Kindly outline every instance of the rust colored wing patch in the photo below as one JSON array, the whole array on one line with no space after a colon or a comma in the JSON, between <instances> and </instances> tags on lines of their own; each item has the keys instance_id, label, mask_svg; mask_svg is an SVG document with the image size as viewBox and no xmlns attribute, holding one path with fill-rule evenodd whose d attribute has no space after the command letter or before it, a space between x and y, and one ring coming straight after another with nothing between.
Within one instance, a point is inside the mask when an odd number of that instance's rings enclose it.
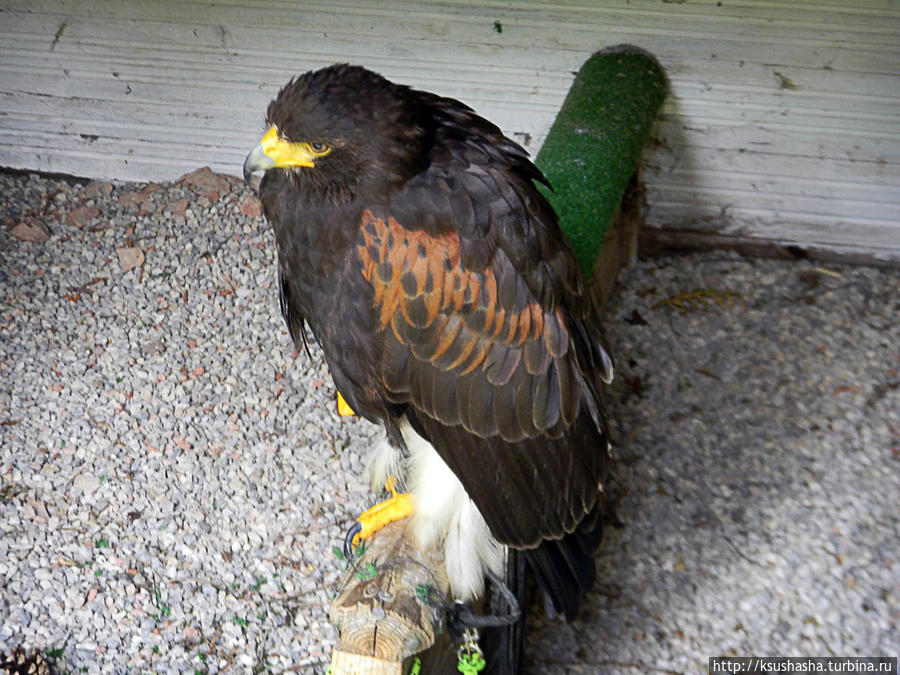
<instances>
[{"instance_id":1,"label":"rust colored wing patch","mask_svg":"<svg viewBox=\"0 0 900 675\"><path fill-rule=\"evenodd\" d=\"M467 269L461 260L459 235L450 233L434 236L420 230L408 230L393 218L381 219L368 210L362 214L361 239L357 249L362 265L362 274L374 291L374 305L382 330L389 331L396 340L387 340L383 375L388 394L409 403L446 424L459 424L481 436L501 435L508 442L564 430L575 419L579 398L569 353L570 337L561 310L544 311L528 290L527 286L502 251L496 250L491 262L482 270Z\"/></svg>"}]
</instances>

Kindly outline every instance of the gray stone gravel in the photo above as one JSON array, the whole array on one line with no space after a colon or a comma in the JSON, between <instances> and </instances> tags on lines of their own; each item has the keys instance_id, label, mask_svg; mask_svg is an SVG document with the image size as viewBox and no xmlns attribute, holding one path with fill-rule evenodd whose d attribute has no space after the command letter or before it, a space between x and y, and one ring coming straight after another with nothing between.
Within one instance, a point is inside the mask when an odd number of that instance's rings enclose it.
<instances>
[{"instance_id":1,"label":"gray stone gravel","mask_svg":"<svg viewBox=\"0 0 900 675\"><path fill-rule=\"evenodd\" d=\"M0 650L20 646L54 651L61 672L165 673L323 672L336 634L325 614L343 565L332 553L349 521L371 502L360 477L364 457L378 435L372 424L335 415L333 388L315 345L311 357L294 353L278 312L272 240L249 190L238 181L198 171L173 184L115 185L0 173ZM643 262L624 273L606 321L620 370L610 398L618 462L609 489L617 498L621 527L612 529L598 558L600 581L579 621L567 625L533 617L529 653L532 673L705 672L707 656L725 654L897 654L900 599L900 280L896 271L742 259L715 253Z\"/></svg>"},{"instance_id":2,"label":"gray stone gravel","mask_svg":"<svg viewBox=\"0 0 900 675\"><path fill-rule=\"evenodd\" d=\"M900 306L900 276L895 270L744 259L731 254L712 253L643 262L623 273L606 323L619 368L611 399L617 461L610 490L617 496L621 528L611 530L598 559L600 582L581 621L568 625L535 621L530 650L535 673L654 672L702 673L714 655L897 655L900 650Z\"/></svg>"}]
</instances>

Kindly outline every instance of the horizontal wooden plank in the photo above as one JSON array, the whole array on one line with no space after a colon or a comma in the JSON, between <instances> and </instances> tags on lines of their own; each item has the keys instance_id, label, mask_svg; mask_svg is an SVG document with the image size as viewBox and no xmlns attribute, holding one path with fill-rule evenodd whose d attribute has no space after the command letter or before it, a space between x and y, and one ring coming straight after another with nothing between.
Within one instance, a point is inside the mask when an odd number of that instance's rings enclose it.
<instances>
[{"instance_id":1,"label":"horizontal wooden plank","mask_svg":"<svg viewBox=\"0 0 900 675\"><path fill-rule=\"evenodd\" d=\"M896 166L900 163L900 129L881 135L874 133L837 134L839 129L801 127L797 124L787 125L767 121L756 124L735 124L731 125L705 124L698 120L696 125L688 126L677 121L665 122L659 126L663 137L671 140L682 151L688 153L695 147L764 152L774 154L808 158L810 166L825 159L848 159L881 163ZM691 161L688 155L682 161Z\"/></svg>"},{"instance_id":2,"label":"horizontal wooden plank","mask_svg":"<svg viewBox=\"0 0 900 675\"><path fill-rule=\"evenodd\" d=\"M890 201L874 202L865 199L865 193L854 199L837 197L829 199L817 189L813 194L791 194L754 189L750 184L741 189L735 186L707 185L698 182L690 186L682 184L663 185L655 184L647 189L648 200L652 199L659 210L674 204L702 203L710 207L704 212L729 213L746 204L745 213L768 214L774 218L778 214L788 212L807 213L811 217L834 220L886 223L893 222L890 216L900 216L900 211L894 210ZM852 194L851 190L844 190L844 194Z\"/></svg>"},{"instance_id":3,"label":"horizontal wooden plank","mask_svg":"<svg viewBox=\"0 0 900 675\"><path fill-rule=\"evenodd\" d=\"M841 184L865 188L879 193L885 188L895 188L899 185L897 168L880 161L861 161L853 158L819 159L813 162L806 156L798 155L694 146L675 148L657 146L650 149L645 155L643 166L644 178L655 185L676 181L689 184L691 171L708 174L713 181L719 175L725 182L733 174L743 181L753 181L757 176L765 180L783 181L783 189L789 190L792 182L796 181L801 185L811 181L822 183L837 182ZM672 177L683 172L689 175Z\"/></svg>"},{"instance_id":4,"label":"horizontal wooden plank","mask_svg":"<svg viewBox=\"0 0 900 675\"><path fill-rule=\"evenodd\" d=\"M873 220L856 217L849 218L789 209L780 210L762 209L735 203L724 210L709 202L685 201L670 201L660 198L650 206L646 215L646 222L652 226L669 228L707 231L727 235L751 236L762 239L812 243L825 246L849 245L866 247L883 252L898 251L896 232L896 220L890 219Z\"/></svg>"},{"instance_id":5,"label":"horizontal wooden plank","mask_svg":"<svg viewBox=\"0 0 900 675\"><path fill-rule=\"evenodd\" d=\"M750 257L767 257L794 260L802 258L826 263L863 264L895 268L900 264L900 249L875 249L853 244L812 245L789 239L784 240L736 235L724 235L713 232L684 229L676 230L645 226L641 230L640 243L641 256L651 256L678 253L691 253L700 250L733 250Z\"/></svg>"}]
</instances>

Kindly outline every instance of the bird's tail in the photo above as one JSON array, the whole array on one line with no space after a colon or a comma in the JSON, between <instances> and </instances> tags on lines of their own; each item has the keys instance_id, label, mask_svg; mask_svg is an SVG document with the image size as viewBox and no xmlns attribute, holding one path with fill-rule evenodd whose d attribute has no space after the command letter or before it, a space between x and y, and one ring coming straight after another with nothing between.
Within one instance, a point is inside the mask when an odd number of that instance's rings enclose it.
<instances>
[{"instance_id":1,"label":"bird's tail","mask_svg":"<svg viewBox=\"0 0 900 675\"><path fill-rule=\"evenodd\" d=\"M504 584L515 596L521 611L520 620L509 626L484 629L481 641L487 664L484 672L501 675L514 675L522 671L527 615L529 605L528 590L528 574L533 574L537 586L543 593L547 613L552 617L561 617L568 621L574 619L579 611L581 600L591 588L595 579L595 554L601 542L604 524L612 514L605 500L601 500L579 525L578 529L558 540L546 540L538 548L522 551L510 549L507 557ZM490 604L486 610L495 616L509 614L510 607L503 594L496 591L488 582Z\"/></svg>"},{"instance_id":2,"label":"bird's tail","mask_svg":"<svg viewBox=\"0 0 900 675\"><path fill-rule=\"evenodd\" d=\"M515 596L520 614L519 618L513 625L484 629L481 638L481 645L484 652L486 664L484 672L501 675L515 675L521 672L528 605L528 585L526 557L521 551L509 549L506 562L505 575L503 582L510 593ZM498 616L506 616L514 609L504 594L494 587L494 583L488 580L487 587L489 602L486 610L491 614Z\"/></svg>"},{"instance_id":3,"label":"bird's tail","mask_svg":"<svg viewBox=\"0 0 900 675\"><path fill-rule=\"evenodd\" d=\"M544 595L547 612L552 618L561 616L568 621L576 617L580 608L581 600L593 585L596 576L595 554L600 545L607 506L602 500L582 521L576 530L558 540L547 540L537 548L521 552Z\"/></svg>"}]
</instances>

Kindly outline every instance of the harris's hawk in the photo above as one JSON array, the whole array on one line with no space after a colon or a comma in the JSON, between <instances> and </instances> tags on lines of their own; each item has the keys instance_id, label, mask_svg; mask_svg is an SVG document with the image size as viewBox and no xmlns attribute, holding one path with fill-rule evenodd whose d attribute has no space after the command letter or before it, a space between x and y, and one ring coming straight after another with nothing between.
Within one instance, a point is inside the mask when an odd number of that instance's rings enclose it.
<instances>
[{"instance_id":1,"label":"harris's hawk","mask_svg":"<svg viewBox=\"0 0 900 675\"><path fill-rule=\"evenodd\" d=\"M335 65L292 78L267 108L265 136L244 162L244 177L264 169L259 192L265 215L274 230L278 254L281 308L294 343L304 340L306 325L321 346L337 388L355 412L386 427L387 437L373 463L376 484L392 474L411 494L411 526L420 546L442 545L454 599L465 603L484 594L485 576L521 596L526 569L534 574L552 612L573 618L595 575L593 555L600 539L601 487L609 459L601 395L612 376L612 364L591 314L582 273L549 205L534 184L546 181L522 148L461 102L393 83L361 66ZM517 645L505 643L507 669L515 669Z\"/></svg>"}]
</instances>

